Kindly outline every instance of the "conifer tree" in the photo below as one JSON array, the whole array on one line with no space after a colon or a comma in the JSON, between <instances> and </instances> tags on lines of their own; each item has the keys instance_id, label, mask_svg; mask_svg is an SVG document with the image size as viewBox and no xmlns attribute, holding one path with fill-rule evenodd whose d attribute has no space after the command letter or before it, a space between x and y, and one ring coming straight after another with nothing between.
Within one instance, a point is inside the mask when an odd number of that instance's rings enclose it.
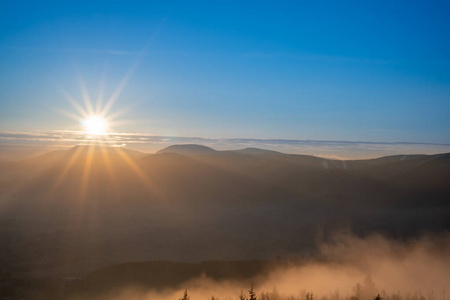
<instances>
[{"instance_id":1,"label":"conifer tree","mask_svg":"<svg viewBox=\"0 0 450 300\"><path fill-rule=\"evenodd\" d=\"M249 291L249 296L250 296L249 300L257 300L256 295L253 289L253 285L252 285L250 290Z\"/></svg>"},{"instance_id":2,"label":"conifer tree","mask_svg":"<svg viewBox=\"0 0 450 300\"><path fill-rule=\"evenodd\" d=\"M189 300L190 298L188 295L187 290L187 288L184 292L183 297L181 298L178 299L180 300Z\"/></svg>"},{"instance_id":3,"label":"conifer tree","mask_svg":"<svg viewBox=\"0 0 450 300\"><path fill-rule=\"evenodd\" d=\"M237 300L246 300L245 296L242 290L241 289L240 293L237 298L239 299Z\"/></svg>"}]
</instances>

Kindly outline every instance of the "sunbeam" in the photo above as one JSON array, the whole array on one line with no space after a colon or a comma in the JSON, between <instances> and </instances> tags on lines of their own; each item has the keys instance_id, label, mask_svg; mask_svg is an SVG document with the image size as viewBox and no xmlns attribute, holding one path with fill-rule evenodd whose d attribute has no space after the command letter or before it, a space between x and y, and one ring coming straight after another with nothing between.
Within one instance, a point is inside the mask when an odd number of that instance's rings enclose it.
<instances>
[{"instance_id":1,"label":"sunbeam","mask_svg":"<svg viewBox=\"0 0 450 300\"><path fill-rule=\"evenodd\" d=\"M135 174L140 181L148 187L149 187L150 191L156 195L158 199L162 199L164 198L162 193L161 193L156 185L141 168L137 165L135 161L130 158L121 148L115 147L117 148L114 148L123 160L130 168Z\"/></svg>"},{"instance_id":2,"label":"sunbeam","mask_svg":"<svg viewBox=\"0 0 450 300\"><path fill-rule=\"evenodd\" d=\"M78 158L81 153L81 148L75 148L75 151L71 154L69 159L67 163L62 171L57 178L50 191L50 194L54 192L59 186L65 178L68 173L74 165Z\"/></svg>"},{"instance_id":3,"label":"sunbeam","mask_svg":"<svg viewBox=\"0 0 450 300\"><path fill-rule=\"evenodd\" d=\"M81 200L85 200L86 195L86 191L88 187L91 168L93 160L93 146L88 146L88 151L86 157L85 163L84 164L84 168L81 180L82 180L80 190L80 198Z\"/></svg>"},{"instance_id":4,"label":"sunbeam","mask_svg":"<svg viewBox=\"0 0 450 300\"><path fill-rule=\"evenodd\" d=\"M78 80L79 82L82 95L83 101L85 105L86 111L91 115L95 114L92 102L91 101L90 97L83 79L80 74L79 76L78 74Z\"/></svg>"}]
</instances>

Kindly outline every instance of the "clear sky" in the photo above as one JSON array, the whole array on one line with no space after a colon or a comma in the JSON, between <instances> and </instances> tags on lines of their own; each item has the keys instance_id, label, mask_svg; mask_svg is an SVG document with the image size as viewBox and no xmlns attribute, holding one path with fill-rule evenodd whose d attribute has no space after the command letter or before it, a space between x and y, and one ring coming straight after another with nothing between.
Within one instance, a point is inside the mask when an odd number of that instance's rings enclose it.
<instances>
[{"instance_id":1,"label":"clear sky","mask_svg":"<svg viewBox=\"0 0 450 300\"><path fill-rule=\"evenodd\" d=\"M85 107L84 97L89 96L95 108L98 98L105 105L112 96L115 100L109 114L115 116L109 127L110 132L129 134L128 144L142 136L198 137L204 139L231 139L308 140L383 143L411 142L437 145L440 151L450 144L450 1L57 1L3 1L0 10L0 136L2 144L37 140L46 145L45 139L34 139L36 133L45 134L83 130L79 120L68 115L80 115L67 97Z\"/></svg>"}]
</instances>

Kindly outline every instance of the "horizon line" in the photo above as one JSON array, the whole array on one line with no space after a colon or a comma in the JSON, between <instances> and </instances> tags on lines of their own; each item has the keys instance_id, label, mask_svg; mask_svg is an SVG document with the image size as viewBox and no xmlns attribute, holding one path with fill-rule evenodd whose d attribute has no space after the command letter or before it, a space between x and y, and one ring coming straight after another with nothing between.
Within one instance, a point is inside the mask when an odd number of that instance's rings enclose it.
<instances>
[{"instance_id":1,"label":"horizon line","mask_svg":"<svg viewBox=\"0 0 450 300\"><path fill-rule=\"evenodd\" d=\"M50 130L48 131L0 131L0 140L12 140L35 141L64 141L102 143L108 144L115 143L117 144L121 142L117 138L122 137L126 143L136 144L148 142L168 142L167 139L174 140L194 140L208 142L216 142L227 141L235 143L258 142L272 143L276 144L315 143L352 144L385 145L417 145L440 146L450 146L450 143L440 142L401 141L375 141L365 140L311 139L277 138L258 138L236 137L227 138L217 137L188 136L166 135L162 135L132 132L130 133L111 132L95 136L95 138L90 138L94 135L89 134L84 131L64 130ZM108 137L113 138L108 140Z\"/></svg>"}]
</instances>

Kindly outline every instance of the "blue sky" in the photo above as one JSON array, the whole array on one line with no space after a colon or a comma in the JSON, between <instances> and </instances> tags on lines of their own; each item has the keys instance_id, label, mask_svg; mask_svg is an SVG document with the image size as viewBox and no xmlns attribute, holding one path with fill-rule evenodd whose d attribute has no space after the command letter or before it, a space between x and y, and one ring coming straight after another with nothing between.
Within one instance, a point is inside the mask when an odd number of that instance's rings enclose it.
<instances>
[{"instance_id":1,"label":"blue sky","mask_svg":"<svg viewBox=\"0 0 450 300\"><path fill-rule=\"evenodd\" d=\"M123 112L110 127L115 132L184 137L399 142L450 144L450 7L450 3L444 1L79 1L3 1L0 13L0 132L49 132L57 130L81 130L79 123L60 111L77 113L60 90L63 90L83 106L81 80L92 99L97 99L103 82L103 97L106 101L122 83L123 87L110 112Z\"/></svg>"}]
</instances>

